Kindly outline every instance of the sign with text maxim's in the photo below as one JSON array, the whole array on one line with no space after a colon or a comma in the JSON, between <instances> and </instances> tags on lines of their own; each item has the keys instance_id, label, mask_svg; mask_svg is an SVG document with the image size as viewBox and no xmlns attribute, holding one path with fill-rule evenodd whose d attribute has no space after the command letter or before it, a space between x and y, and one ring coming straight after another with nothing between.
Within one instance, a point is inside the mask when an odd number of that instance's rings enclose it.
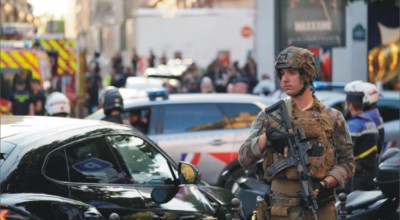
<instances>
[{"instance_id":1,"label":"sign with text maxim's","mask_svg":"<svg viewBox=\"0 0 400 220\"><path fill-rule=\"evenodd\" d=\"M345 1L341 0L277 0L278 14L280 24L277 29L279 37L281 49L291 45L310 48L321 47L340 47L345 46Z\"/></svg>"}]
</instances>

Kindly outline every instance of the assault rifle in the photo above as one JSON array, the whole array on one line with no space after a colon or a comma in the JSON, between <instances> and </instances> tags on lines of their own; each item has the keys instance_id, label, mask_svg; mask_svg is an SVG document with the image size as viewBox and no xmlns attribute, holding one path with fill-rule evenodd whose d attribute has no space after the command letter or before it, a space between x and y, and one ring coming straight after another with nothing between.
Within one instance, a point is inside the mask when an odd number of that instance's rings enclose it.
<instances>
[{"instance_id":1,"label":"assault rifle","mask_svg":"<svg viewBox=\"0 0 400 220\"><path fill-rule=\"evenodd\" d=\"M312 180L307 167L309 163L307 151L311 149L311 145L307 141L302 128L297 128L295 133L294 133L289 115L284 100L280 100L265 110L267 116L277 122L283 129L287 138L288 152L288 156L274 163L267 168L268 175L274 176L283 170L290 167L296 167L298 177L301 188L300 196L305 207L312 211L315 219L317 219L316 212L318 208L317 202L313 195L314 189Z\"/></svg>"}]
</instances>

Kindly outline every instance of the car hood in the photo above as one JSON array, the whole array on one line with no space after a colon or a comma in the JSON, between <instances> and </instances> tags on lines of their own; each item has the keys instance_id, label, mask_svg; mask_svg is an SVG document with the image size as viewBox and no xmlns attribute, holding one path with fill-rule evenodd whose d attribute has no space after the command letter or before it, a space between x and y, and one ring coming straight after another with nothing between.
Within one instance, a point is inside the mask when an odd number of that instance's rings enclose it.
<instances>
[{"instance_id":1,"label":"car hood","mask_svg":"<svg viewBox=\"0 0 400 220\"><path fill-rule=\"evenodd\" d=\"M211 186L209 185L202 186L204 185L197 186L197 188L207 196L211 199L217 202L221 205L227 206L231 206L232 199L234 198L233 194L228 190L223 188Z\"/></svg>"}]
</instances>

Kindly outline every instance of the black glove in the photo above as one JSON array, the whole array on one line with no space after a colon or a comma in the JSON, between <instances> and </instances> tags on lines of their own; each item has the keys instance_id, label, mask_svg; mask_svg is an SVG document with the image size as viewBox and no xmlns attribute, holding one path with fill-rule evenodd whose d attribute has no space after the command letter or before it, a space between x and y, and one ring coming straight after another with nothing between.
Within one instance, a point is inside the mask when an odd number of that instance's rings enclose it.
<instances>
[{"instance_id":1,"label":"black glove","mask_svg":"<svg viewBox=\"0 0 400 220\"><path fill-rule=\"evenodd\" d=\"M267 147L271 147L277 152L283 154L284 148L284 147L288 145L287 142L288 144L287 138L288 138L287 134L281 132L271 127L267 127L266 129L267 143Z\"/></svg>"},{"instance_id":2,"label":"black glove","mask_svg":"<svg viewBox=\"0 0 400 220\"><path fill-rule=\"evenodd\" d=\"M316 184L314 188L319 190L318 197L319 198L323 198L328 196L333 193L331 192L332 190L329 185L329 183L325 180L321 180L323 181L318 182L318 184Z\"/></svg>"}]
</instances>

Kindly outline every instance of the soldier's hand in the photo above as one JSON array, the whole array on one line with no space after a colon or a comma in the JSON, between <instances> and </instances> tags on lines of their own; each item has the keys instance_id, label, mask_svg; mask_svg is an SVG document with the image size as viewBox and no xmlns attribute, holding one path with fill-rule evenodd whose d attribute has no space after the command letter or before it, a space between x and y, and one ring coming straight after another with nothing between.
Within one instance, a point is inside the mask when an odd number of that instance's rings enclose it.
<instances>
[{"instance_id":1,"label":"soldier's hand","mask_svg":"<svg viewBox=\"0 0 400 220\"><path fill-rule=\"evenodd\" d=\"M267 127L266 130L267 143L267 147L272 147L275 151L279 153L284 154L285 149L284 151L285 146L287 146L287 135L274 128L270 127Z\"/></svg>"},{"instance_id":2,"label":"soldier's hand","mask_svg":"<svg viewBox=\"0 0 400 220\"><path fill-rule=\"evenodd\" d=\"M313 193L313 196L316 198L321 191L326 190L330 187L328 185L327 187L323 181L320 182L315 187L315 189Z\"/></svg>"}]
</instances>

